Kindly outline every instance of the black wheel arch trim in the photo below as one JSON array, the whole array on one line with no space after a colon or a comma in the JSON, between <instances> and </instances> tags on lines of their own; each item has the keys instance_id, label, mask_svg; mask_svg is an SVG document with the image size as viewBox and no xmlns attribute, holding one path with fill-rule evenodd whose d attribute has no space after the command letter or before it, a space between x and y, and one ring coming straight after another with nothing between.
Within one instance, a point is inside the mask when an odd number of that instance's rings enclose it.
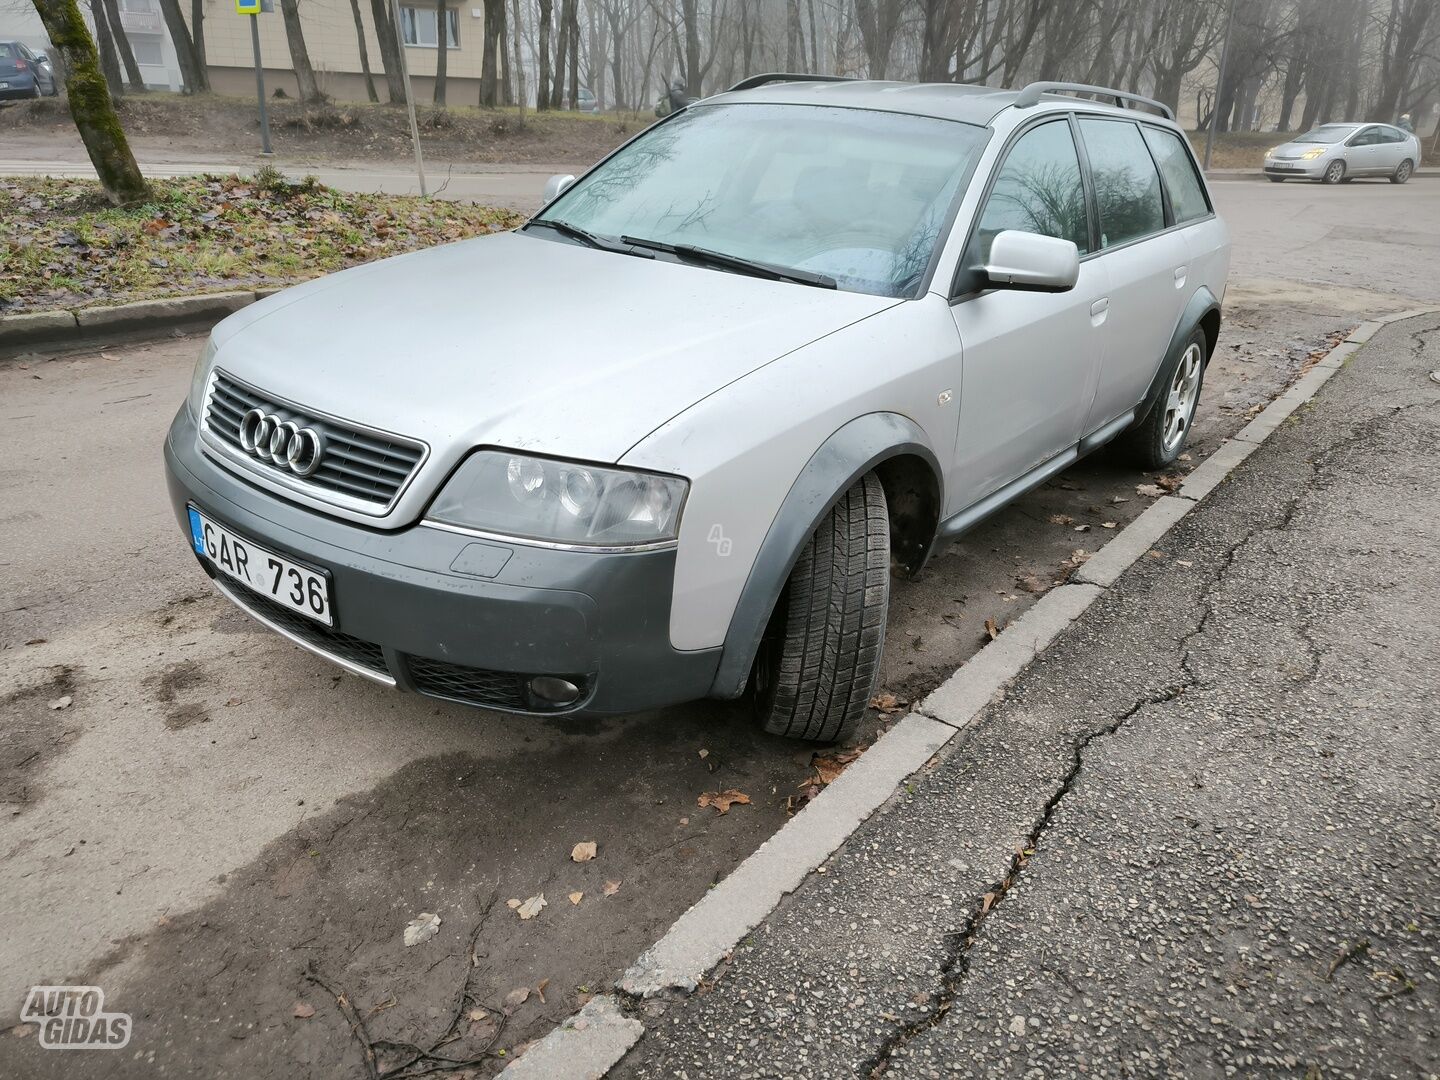
<instances>
[{"instance_id":1,"label":"black wheel arch trim","mask_svg":"<svg viewBox=\"0 0 1440 1080\"><path fill-rule=\"evenodd\" d=\"M1207 351L1204 362L1207 366L1217 344L1221 317L1221 305L1207 286L1201 286L1191 297L1174 330L1151 383L1142 399L1141 411L1137 409L1135 425L1143 423L1158 397L1166 373L1166 362L1197 327L1205 329L1207 340ZM1212 321L1214 326L1213 335L1206 321Z\"/></svg>"},{"instance_id":2,"label":"black wheel arch trim","mask_svg":"<svg viewBox=\"0 0 1440 1080\"><path fill-rule=\"evenodd\" d=\"M763 634L801 551L822 520L856 481L888 460L906 456L918 457L929 466L937 486L937 505L943 505L943 470L922 429L910 419L897 413L875 412L853 419L833 433L810 458L793 483L762 542L731 619L710 696L732 700L744 692Z\"/></svg>"}]
</instances>

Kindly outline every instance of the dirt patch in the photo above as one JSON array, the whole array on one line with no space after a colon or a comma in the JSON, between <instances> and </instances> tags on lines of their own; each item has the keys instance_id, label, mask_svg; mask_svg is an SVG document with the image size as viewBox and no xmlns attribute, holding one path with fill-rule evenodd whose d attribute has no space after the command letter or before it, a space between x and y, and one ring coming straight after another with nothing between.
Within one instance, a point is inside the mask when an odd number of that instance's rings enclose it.
<instances>
[{"instance_id":1,"label":"dirt patch","mask_svg":"<svg viewBox=\"0 0 1440 1080\"><path fill-rule=\"evenodd\" d=\"M359 1049L334 997L306 976L311 972L346 996L381 1049L381 1068L405 1058L404 1044L430 1047L450 1030L463 992L464 1015L442 1053L458 1059L485 1053L481 1074L497 1072L525 1045L610 983L663 926L698 899L785 819L784 799L809 772L810 750L757 734L735 710L712 704L702 726L657 722L498 762L454 753L412 762L375 789L340 801L267 846L257 860L221 877L220 897L196 911L169 917L82 975L107 989L107 1002L135 1016L135 1037L123 1059L67 1061L71 1076L219 1075L297 1078L365 1075ZM723 815L696 805L700 793L735 788L752 798ZM423 912L440 916L436 935L412 948L403 943L405 925ZM523 920L507 901L546 898L537 917ZM2 1036L7 1055L32 1053L34 1040ZM598 845L593 860L573 862L573 846L590 840ZM297 1002L316 1010L312 1017L297 1017Z\"/></svg>"},{"instance_id":2,"label":"dirt patch","mask_svg":"<svg viewBox=\"0 0 1440 1080\"><path fill-rule=\"evenodd\" d=\"M206 687L209 680L203 668L193 660L185 660L167 666L159 672L147 677L144 682L146 690L165 707L165 726L172 731L181 730L194 724L206 722L210 719L207 707L201 702L179 700L191 691Z\"/></svg>"},{"instance_id":3,"label":"dirt patch","mask_svg":"<svg viewBox=\"0 0 1440 1080\"><path fill-rule=\"evenodd\" d=\"M48 762L78 736L78 729L71 729L66 722L76 684L75 669L67 664L40 668L33 683L0 696L0 714L5 720L0 726L0 803L7 807L11 816L18 816L37 801L40 791L36 778Z\"/></svg>"},{"instance_id":4,"label":"dirt patch","mask_svg":"<svg viewBox=\"0 0 1440 1080\"><path fill-rule=\"evenodd\" d=\"M424 152L438 160L478 164L539 162L589 164L655 120L644 114L527 113L523 121L516 110L487 110L461 106L445 109L419 108L418 120ZM398 161L412 153L408 123L403 107L357 103L333 104L307 109L290 100L269 103L273 147L279 162ZM195 97L157 94L122 99L119 117L136 150L230 156L260 145L255 101L206 95ZM18 103L4 111L6 127L22 133L54 134L79 141L64 99L43 99Z\"/></svg>"}]
</instances>

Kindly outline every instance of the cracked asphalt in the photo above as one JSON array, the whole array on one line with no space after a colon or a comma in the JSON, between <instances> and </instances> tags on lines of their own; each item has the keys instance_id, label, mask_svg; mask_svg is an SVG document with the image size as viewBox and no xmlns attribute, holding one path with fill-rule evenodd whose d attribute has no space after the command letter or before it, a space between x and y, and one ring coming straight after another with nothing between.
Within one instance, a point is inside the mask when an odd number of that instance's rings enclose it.
<instances>
[{"instance_id":1,"label":"cracked asphalt","mask_svg":"<svg viewBox=\"0 0 1440 1080\"><path fill-rule=\"evenodd\" d=\"M1440 701L1440 488L1435 481L1440 388L1427 374L1440 366L1440 319L1430 315L1388 327L1056 641L969 730L956 739L757 929L689 1000L633 1003L648 1032L613 1073L623 1077L1152 1076L1435 1077L1440 1071L1440 834L1437 705Z\"/></svg>"}]
</instances>

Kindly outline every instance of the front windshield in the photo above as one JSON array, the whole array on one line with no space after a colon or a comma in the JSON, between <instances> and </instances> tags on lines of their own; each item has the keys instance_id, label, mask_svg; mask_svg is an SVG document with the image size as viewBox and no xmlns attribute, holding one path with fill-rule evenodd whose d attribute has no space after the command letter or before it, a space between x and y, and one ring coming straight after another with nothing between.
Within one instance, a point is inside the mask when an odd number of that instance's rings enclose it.
<instances>
[{"instance_id":1,"label":"front windshield","mask_svg":"<svg viewBox=\"0 0 1440 1080\"><path fill-rule=\"evenodd\" d=\"M1356 130L1355 125L1324 125L1308 132L1293 141L1299 143L1330 144L1342 141Z\"/></svg>"},{"instance_id":2,"label":"front windshield","mask_svg":"<svg viewBox=\"0 0 1440 1080\"><path fill-rule=\"evenodd\" d=\"M688 245L782 268L827 275L842 289L888 296L912 295L925 272L957 187L987 138L985 128L933 118L861 109L753 104L694 106L634 141L576 184L539 216L539 220L560 220L605 238L631 237L673 245Z\"/></svg>"}]
</instances>

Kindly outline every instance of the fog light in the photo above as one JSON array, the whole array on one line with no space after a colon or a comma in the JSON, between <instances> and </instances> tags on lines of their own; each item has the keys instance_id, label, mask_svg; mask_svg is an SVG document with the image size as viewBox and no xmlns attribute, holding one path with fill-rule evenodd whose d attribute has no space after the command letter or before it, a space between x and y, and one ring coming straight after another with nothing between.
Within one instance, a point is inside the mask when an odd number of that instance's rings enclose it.
<instances>
[{"instance_id":1,"label":"fog light","mask_svg":"<svg viewBox=\"0 0 1440 1080\"><path fill-rule=\"evenodd\" d=\"M573 682L554 676L538 676L529 680L528 688L535 697L546 703L559 706L571 704L580 697L581 691Z\"/></svg>"}]
</instances>

